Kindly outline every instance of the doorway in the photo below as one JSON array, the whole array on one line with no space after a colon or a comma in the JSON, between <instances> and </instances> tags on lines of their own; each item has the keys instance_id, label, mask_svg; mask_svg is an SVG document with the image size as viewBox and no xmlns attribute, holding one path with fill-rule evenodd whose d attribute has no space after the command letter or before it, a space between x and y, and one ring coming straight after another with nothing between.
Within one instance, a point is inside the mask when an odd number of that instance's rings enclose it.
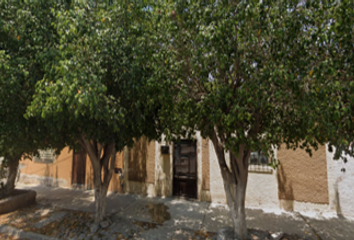
<instances>
[{"instance_id":1,"label":"doorway","mask_svg":"<svg viewBox=\"0 0 354 240\"><path fill-rule=\"evenodd\" d=\"M72 186L83 186L85 185L86 169L86 152L85 150L82 150L78 151L74 151L73 157L72 174Z\"/></svg>"},{"instance_id":2,"label":"doorway","mask_svg":"<svg viewBox=\"0 0 354 240\"><path fill-rule=\"evenodd\" d=\"M176 196L190 198L197 198L197 166L196 145L196 141L188 140L182 140L179 142L174 144L173 159L173 195Z\"/></svg>"}]
</instances>

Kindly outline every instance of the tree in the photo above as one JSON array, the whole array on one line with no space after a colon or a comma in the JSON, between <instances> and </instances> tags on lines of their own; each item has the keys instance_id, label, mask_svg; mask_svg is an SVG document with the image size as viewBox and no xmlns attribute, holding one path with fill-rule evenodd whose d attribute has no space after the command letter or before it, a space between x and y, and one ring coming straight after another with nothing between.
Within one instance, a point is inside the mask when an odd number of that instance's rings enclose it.
<instances>
[{"instance_id":1,"label":"tree","mask_svg":"<svg viewBox=\"0 0 354 240\"><path fill-rule=\"evenodd\" d=\"M331 9L330 15L330 20L327 26L327 31L320 37L326 47L326 52L322 51L324 60L314 67L314 76L313 81L316 81L311 90L312 97L320 99L318 106L315 108L316 114L314 115L318 128L317 130L318 138L324 138L327 143L331 152L334 146L336 148L334 156L335 159L343 159L345 163L347 160L346 156L354 156L354 150L353 140L354 132L354 74L354 66L353 62L354 56L354 6L352 1L345 0ZM324 82L322 78L326 78ZM342 171L346 171L343 167Z\"/></svg>"},{"instance_id":2,"label":"tree","mask_svg":"<svg viewBox=\"0 0 354 240\"><path fill-rule=\"evenodd\" d=\"M245 217L245 199L250 151L261 150L268 156L273 166L277 165L273 152L284 143L289 148L301 147L311 154L311 150L331 139L336 143L338 131L326 129L329 123L333 128L336 121L341 119L348 124L350 120L345 120L341 114L348 109L342 107L340 116L333 111L338 101L329 108L325 105L330 101L328 95L337 96L331 77L335 69L344 68L352 79L352 60L342 58L353 49L353 22L348 10L343 16L343 4L335 1L283 1L201 1L169 3L154 11L161 16L160 28L157 33L161 46L154 58L158 61L156 70L170 88L164 97L171 100L163 102L160 117L167 129L166 134L171 137L182 132L177 129L183 129L190 133L199 129L203 137L209 137L213 144L221 171L228 204L234 224L235 238L240 239L247 239L247 229ZM349 30L345 52L335 56L330 51L340 44L341 34ZM339 15L350 26L338 27L340 22L333 23L342 31L328 30L333 20L337 21ZM351 92L347 94L347 106L353 97L352 83L347 82L346 86L351 86ZM328 70L325 66L329 60L334 68ZM224 160L227 152L230 156L230 165ZM342 140L347 142L348 134ZM331 38L334 42L326 41Z\"/></svg>"},{"instance_id":3,"label":"tree","mask_svg":"<svg viewBox=\"0 0 354 240\"><path fill-rule=\"evenodd\" d=\"M110 5L90 3L86 5L74 4L67 10L59 10L54 13L57 18L53 24L59 39L58 44L48 52L52 57L46 66L43 79L37 83L34 98L28 111L27 117L41 117L45 122L45 126L50 129L54 138L65 139L65 143L72 148L83 148L88 153L94 172L95 204L96 211L95 224L99 223L104 219L106 209L105 198L114 168L115 152L120 151L126 146L132 146L135 140L144 135L151 139L157 137L156 125L158 121L156 117L157 109L149 92L148 80L152 72L149 62L149 58L153 50L144 34L148 28L150 12L144 10L144 6L139 4L132 4Z\"/></svg>"},{"instance_id":4,"label":"tree","mask_svg":"<svg viewBox=\"0 0 354 240\"><path fill-rule=\"evenodd\" d=\"M15 186L15 181L20 158L27 157L37 154L37 150L41 148L50 147L47 143L48 134L43 126L37 119L31 118L26 119L24 116L27 107L31 102L35 84L39 80L43 77L43 54L44 49L49 48L55 39L55 36L52 31L51 22L53 16L50 11L48 2L36 2L29 4L16 4L12 2L1 1L0 6L0 156L4 157L1 167L3 171L5 167L8 171L6 184L0 189L0 198L7 196L11 193Z\"/></svg>"}]
</instances>

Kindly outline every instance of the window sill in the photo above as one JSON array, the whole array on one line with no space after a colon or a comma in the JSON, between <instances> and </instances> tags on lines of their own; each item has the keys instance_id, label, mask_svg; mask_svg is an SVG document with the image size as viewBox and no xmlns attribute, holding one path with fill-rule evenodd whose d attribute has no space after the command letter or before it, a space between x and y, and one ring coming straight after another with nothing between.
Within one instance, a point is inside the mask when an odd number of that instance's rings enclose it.
<instances>
[{"instance_id":1,"label":"window sill","mask_svg":"<svg viewBox=\"0 0 354 240\"><path fill-rule=\"evenodd\" d=\"M35 163L42 164L54 164L55 162L55 160L49 159L38 159L34 158L33 162Z\"/></svg>"},{"instance_id":2,"label":"window sill","mask_svg":"<svg viewBox=\"0 0 354 240\"><path fill-rule=\"evenodd\" d=\"M264 165L249 165L248 171L251 173L257 173L268 174L272 174L274 169L272 167Z\"/></svg>"}]
</instances>

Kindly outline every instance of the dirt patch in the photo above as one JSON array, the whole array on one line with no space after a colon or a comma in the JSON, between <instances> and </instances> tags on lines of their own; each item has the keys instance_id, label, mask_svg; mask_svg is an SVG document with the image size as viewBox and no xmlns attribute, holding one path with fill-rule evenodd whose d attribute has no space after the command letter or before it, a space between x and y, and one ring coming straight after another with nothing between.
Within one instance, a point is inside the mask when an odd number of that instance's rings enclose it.
<instances>
[{"instance_id":1,"label":"dirt patch","mask_svg":"<svg viewBox=\"0 0 354 240\"><path fill-rule=\"evenodd\" d=\"M32 228L31 231L48 236L60 238L73 238L77 237L80 233L85 232L89 232L88 222L89 223L93 221L92 213L77 211L71 211L62 218L48 224L39 229L35 228Z\"/></svg>"},{"instance_id":2,"label":"dirt patch","mask_svg":"<svg viewBox=\"0 0 354 240\"><path fill-rule=\"evenodd\" d=\"M14 237L14 236L3 233L0 233L0 239L5 240L29 240L29 239Z\"/></svg>"},{"instance_id":3,"label":"dirt patch","mask_svg":"<svg viewBox=\"0 0 354 240\"><path fill-rule=\"evenodd\" d=\"M0 222L1 224L5 224L18 228L24 229L31 228L33 224L41 220L50 216L50 215L59 210L45 208L41 206L37 205L30 205L30 206L20 209L10 213L0 215Z\"/></svg>"},{"instance_id":4,"label":"dirt patch","mask_svg":"<svg viewBox=\"0 0 354 240\"><path fill-rule=\"evenodd\" d=\"M133 220L133 223L138 226L144 229L145 230L155 229L159 224L147 222Z\"/></svg>"},{"instance_id":5,"label":"dirt patch","mask_svg":"<svg viewBox=\"0 0 354 240\"><path fill-rule=\"evenodd\" d=\"M208 239L213 238L217 235L216 234L215 232L199 231L195 231L194 233L194 237L198 237L200 239Z\"/></svg>"},{"instance_id":6,"label":"dirt patch","mask_svg":"<svg viewBox=\"0 0 354 240\"><path fill-rule=\"evenodd\" d=\"M96 233L92 234L89 227L93 221L93 217L92 213L71 210L67 210L40 205L33 205L29 207L23 208L11 213L0 215L0 225L8 225L27 232L32 232L52 237L63 239L85 239L114 237L117 239L135 239L141 237L143 240L145 232L151 229L156 229L166 221L172 219L168 211L168 207L163 204L159 203L157 204L148 204L146 207L151 215L153 222L146 222L128 219L122 219L124 227L122 227L122 222L113 221L112 228L100 229ZM178 229L185 238L182 239L208 240L216 238L216 232L186 230ZM258 240L273 239L270 231L262 231L254 229L249 229L250 236L252 240ZM66 212L66 215L44 225L39 228L33 226L39 221L50 218L54 214L60 212ZM290 234L283 234L280 240L309 240L309 239ZM0 239L13 240L22 239L6 234L0 233ZM114 223L119 226L119 230L114 227Z\"/></svg>"}]
</instances>

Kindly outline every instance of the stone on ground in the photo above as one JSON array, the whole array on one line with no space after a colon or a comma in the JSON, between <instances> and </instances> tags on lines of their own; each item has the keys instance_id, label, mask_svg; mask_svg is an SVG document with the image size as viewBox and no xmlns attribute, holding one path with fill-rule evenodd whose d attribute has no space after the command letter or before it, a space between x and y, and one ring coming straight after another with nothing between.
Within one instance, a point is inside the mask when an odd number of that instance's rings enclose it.
<instances>
[{"instance_id":1,"label":"stone on ground","mask_svg":"<svg viewBox=\"0 0 354 240\"><path fill-rule=\"evenodd\" d=\"M234 240L234 232L233 228L229 227L223 227L225 228L220 228L220 229L217 234L217 240Z\"/></svg>"}]
</instances>

